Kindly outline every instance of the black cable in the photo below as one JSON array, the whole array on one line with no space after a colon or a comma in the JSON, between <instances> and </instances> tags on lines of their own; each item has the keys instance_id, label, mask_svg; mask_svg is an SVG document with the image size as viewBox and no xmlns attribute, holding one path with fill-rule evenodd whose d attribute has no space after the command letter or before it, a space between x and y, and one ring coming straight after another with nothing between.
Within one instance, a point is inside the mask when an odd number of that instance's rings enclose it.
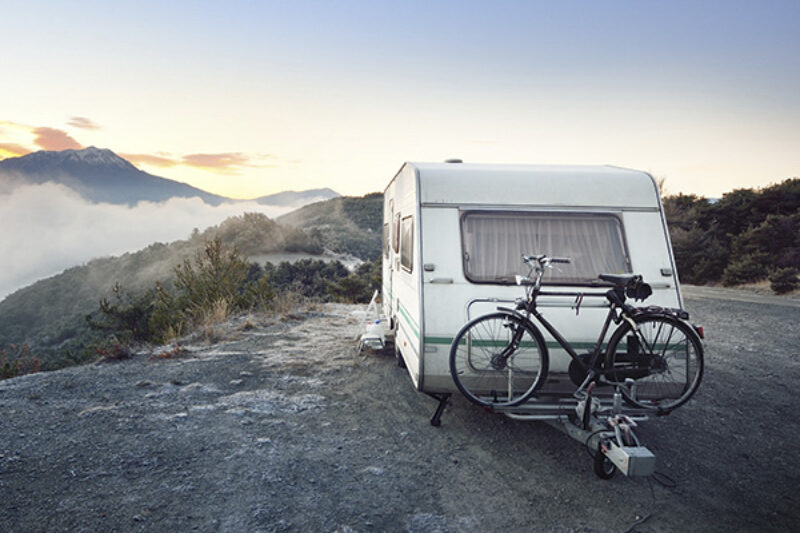
<instances>
[{"instance_id":1,"label":"black cable","mask_svg":"<svg viewBox=\"0 0 800 533\"><path fill-rule=\"evenodd\" d=\"M606 428L604 428L591 432L585 441L584 445L586 449L590 456L594 459L596 455L592 450L589 445L590 440L596 435L605 432L610 431Z\"/></svg>"},{"instance_id":2,"label":"black cable","mask_svg":"<svg viewBox=\"0 0 800 533\"><path fill-rule=\"evenodd\" d=\"M647 478L648 483L652 499L652 507L655 508L657 503L653 483L654 481L667 488L674 488L677 486L677 482L667 475L660 472L655 472ZM624 533L629 533L637 526L642 524L655 514L655 509L652 510L652 511L636 521L627 528Z\"/></svg>"},{"instance_id":3,"label":"black cable","mask_svg":"<svg viewBox=\"0 0 800 533\"><path fill-rule=\"evenodd\" d=\"M657 471L652 474L651 478L661 485L667 488L674 488L677 486L677 482L667 475L663 473Z\"/></svg>"},{"instance_id":4,"label":"black cable","mask_svg":"<svg viewBox=\"0 0 800 533\"><path fill-rule=\"evenodd\" d=\"M637 526L642 524L655 514L655 509L653 510L631 524L623 533L629 533ZM654 509L656 505L656 499L655 495L652 481L651 477L647 478L648 483L652 499L652 506Z\"/></svg>"}]
</instances>

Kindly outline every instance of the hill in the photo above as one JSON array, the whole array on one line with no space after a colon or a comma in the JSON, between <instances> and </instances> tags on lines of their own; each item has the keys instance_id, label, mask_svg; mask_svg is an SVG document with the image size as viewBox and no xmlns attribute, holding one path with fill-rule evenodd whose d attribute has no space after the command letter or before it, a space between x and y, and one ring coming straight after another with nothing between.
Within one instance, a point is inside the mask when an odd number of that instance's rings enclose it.
<instances>
[{"instance_id":1,"label":"hill","mask_svg":"<svg viewBox=\"0 0 800 533\"><path fill-rule=\"evenodd\" d=\"M49 181L63 184L75 190L91 202L133 205L141 201L162 202L174 197L188 198L197 196L210 205L217 205L230 199L209 193L186 184L153 175L140 170L130 163L110 150L91 147L79 150L40 151L23 156L0 161L0 175L7 180L19 184L41 184Z\"/></svg>"},{"instance_id":2,"label":"hill","mask_svg":"<svg viewBox=\"0 0 800 533\"><path fill-rule=\"evenodd\" d=\"M0 302L0 355L11 346L27 344L34 355L45 362L45 367L53 360L76 362L80 352L92 339L85 320L86 315L96 310L100 299L111 297L114 286L118 283L127 291L136 294L153 287L156 282L167 283L173 276L175 267L195 255L205 242L218 238L228 247L236 247L245 257L280 252L300 252L319 255L324 251L318 240L299 229L281 225L261 214L247 213L241 216L233 217L202 232L195 232L190 238L167 244L155 243L142 250L117 257L95 259L84 265L71 268L58 275L37 282L13 293ZM6 357L14 358L15 353L5 353Z\"/></svg>"},{"instance_id":3,"label":"hill","mask_svg":"<svg viewBox=\"0 0 800 533\"><path fill-rule=\"evenodd\" d=\"M310 204L277 218L278 222L301 229L318 238L325 248L337 253L352 254L364 260L375 260L381 255L383 197L382 193L374 193L359 197L341 197L321 202Z\"/></svg>"},{"instance_id":4,"label":"hill","mask_svg":"<svg viewBox=\"0 0 800 533\"><path fill-rule=\"evenodd\" d=\"M318 189L313 189L302 191L286 191L266 196L259 197L252 200L262 205L293 207L300 207L308 204L332 199L341 196L337 192L329 188L322 188Z\"/></svg>"}]
</instances>

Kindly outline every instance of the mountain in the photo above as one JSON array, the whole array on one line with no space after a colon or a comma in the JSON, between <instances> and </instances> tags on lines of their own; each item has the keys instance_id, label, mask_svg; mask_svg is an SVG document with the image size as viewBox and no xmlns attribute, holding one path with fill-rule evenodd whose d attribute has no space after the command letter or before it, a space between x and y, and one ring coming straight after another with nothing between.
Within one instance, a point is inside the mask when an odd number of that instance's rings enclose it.
<instances>
[{"instance_id":1,"label":"mountain","mask_svg":"<svg viewBox=\"0 0 800 533\"><path fill-rule=\"evenodd\" d=\"M109 150L91 147L79 150L40 151L19 157L0 160L0 181L4 178L20 184L37 184L52 182L63 184L76 191L89 201L133 206L140 201L163 202L175 197L184 198L198 197L206 203L212 205L245 201L232 199L210 193L183 183L150 174L140 170L128 161ZM300 207L307 204L339 197L338 193L329 188L321 188L302 191L286 191L249 200L262 205L289 207Z\"/></svg>"},{"instance_id":2,"label":"mountain","mask_svg":"<svg viewBox=\"0 0 800 533\"><path fill-rule=\"evenodd\" d=\"M372 193L361 197L340 197L307 205L277 218L279 223L302 229L319 239L325 248L334 252L354 255L365 260L375 260L381 255L383 199L382 193Z\"/></svg>"},{"instance_id":3,"label":"mountain","mask_svg":"<svg viewBox=\"0 0 800 533\"><path fill-rule=\"evenodd\" d=\"M260 197L252 200L262 205L293 207L300 207L308 204L332 199L341 196L330 188L321 188L302 191L286 191L279 193Z\"/></svg>"},{"instance_id":4,"label":"mountain","mask_svg":"<svg viewBox=\"0 0 800 533\"><path fill-rule=\"evenodd\" d=\"M212 194L183 183L152 175L138 169L133 165L110 150L91 147L80 150L48 151L40 151L20 157L10 158L0 161L0 174L23 183L38 184L50 181L63 184L75 190L91 202L134 205L140 201L162 202L174 197L198 197L210 205L216 205L229 200L224 197Z\"/></svg>"}]
</instances>

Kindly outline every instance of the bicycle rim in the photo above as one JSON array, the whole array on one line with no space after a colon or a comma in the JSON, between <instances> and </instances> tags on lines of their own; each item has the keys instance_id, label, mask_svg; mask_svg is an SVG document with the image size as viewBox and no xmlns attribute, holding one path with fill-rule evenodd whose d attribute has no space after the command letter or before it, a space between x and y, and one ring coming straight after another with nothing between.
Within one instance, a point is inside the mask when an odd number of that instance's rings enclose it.
<instances>
[{"instance_id":1,"label":"bicycle rim","mask_svg":"<svg viewBox=\"0 0 800 533\"><path fill-rule=\"evenodd\" d=\"M457 387L470 401L482 406L511 406L521 404L538 388L547 372L547 356L541 336L518 318L504 313L496 313L478 318L465 325L457 335L451 347L450 362L451 375ZM511 344L517 330L523 331L516 350Z\"/></svg>"},{"instance_id":2,"label":"bicycle rim","mask_svg":"<svg viewBox=\"0 0 800 533\"><path fill-rule=\"evenodd\" d=\"M627 324L616 331L610 342L606 359L607 376L611 381L624 382L627 377L634 380L632 388L622 387L621 391L628 402L639 407L668 411L675 409L687 401L698 388L703 372L703 347L688 325L668 317L653 316L636 319L637 329L636 333Z\"/></svg>"}]
</instances>

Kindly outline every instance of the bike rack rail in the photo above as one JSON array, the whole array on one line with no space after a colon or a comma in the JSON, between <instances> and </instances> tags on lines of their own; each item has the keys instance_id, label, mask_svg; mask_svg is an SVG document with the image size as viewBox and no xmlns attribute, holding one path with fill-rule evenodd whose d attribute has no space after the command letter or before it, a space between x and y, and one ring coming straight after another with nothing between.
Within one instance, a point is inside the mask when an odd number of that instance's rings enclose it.
<instances>
[{"instance_id":1,"label":"bike rack rail","mask_svg":"<svg viewBox=\"0 0 800 533\"><path fill-rule=\"evenodd\" d=\"M591 385L580 399L568 392L548 390L547 384L539 394L520 405L509 407L494 407L489 410L519 421L540 421L545 422L586 446L593 454L595 474L604 479L610 479L618 470L629 477L645 477L655 473L656 456L641 443L633 430L641 423L648 421L655 411L632 407L623 403L620 392L609 389L596 393Z\"/></svg>"}]
</instances>

